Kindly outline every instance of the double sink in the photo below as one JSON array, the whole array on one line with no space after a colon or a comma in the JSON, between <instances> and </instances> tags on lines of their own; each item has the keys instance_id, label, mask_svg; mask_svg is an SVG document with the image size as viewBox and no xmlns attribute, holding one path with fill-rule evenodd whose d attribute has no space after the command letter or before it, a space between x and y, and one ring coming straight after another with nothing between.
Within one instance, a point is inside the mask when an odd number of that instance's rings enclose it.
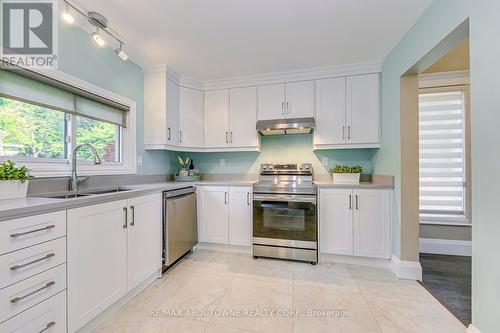
<instances>
[{"instance_id":1,"label":"double sink","mask_svg":"<svg viewBox=\"0 0 500 333\"><path fill-rule=\"evenodd\" d=\"M119 187L115 187L113 188L100 189L90 190L85 190L74 192L76 191L59 192L51 194L46 194L36 195L39 197L59 199L72 199L81 197L85 197L98 195L115 193L127 191L131 190L131 189Z\"/></svg>"}]
</instances>

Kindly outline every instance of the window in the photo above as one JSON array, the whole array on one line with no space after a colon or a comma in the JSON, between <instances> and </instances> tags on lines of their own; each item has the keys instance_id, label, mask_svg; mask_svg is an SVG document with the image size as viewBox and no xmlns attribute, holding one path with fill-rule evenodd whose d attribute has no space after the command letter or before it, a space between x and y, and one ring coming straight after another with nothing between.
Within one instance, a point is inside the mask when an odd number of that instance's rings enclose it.
<instances>
[{"instance_id":1,"label":"window","mask_svg":"<svg viewBox=\"0 0 500 333\"><path fill-rule=\"evenodd\" d=\"M419 169L420 195L419 199L421 220L429 219L454 220L463 220L467 218L466 167L466 90L454 88L440 91L432 90L422 90L419 97Z\"/></svg>"},{"instance_id":2,"label":"window","mask_svg":"<svg viewBox=\"0 0 500 333\"><path fill-rule=\"evenodd\" d=\"M41 80L5 70L0 70L0 160L11 159L27 165L34 176L56 176L69 174L71 169L71 152L75 146L84 143L89 143L95 146L104 164L96 166L92 164L93 158L89 149L80 149L77 158L80 162L79 172L83 174L104 174L135 173L136 169L135 128L135 103L54 70L58 79L54 85L46 83L51 81L45 77ZM63 79L68 79L71 84L62 84ZM78 85L87 89L76 88Z\"/></svg>"}]
</instances>

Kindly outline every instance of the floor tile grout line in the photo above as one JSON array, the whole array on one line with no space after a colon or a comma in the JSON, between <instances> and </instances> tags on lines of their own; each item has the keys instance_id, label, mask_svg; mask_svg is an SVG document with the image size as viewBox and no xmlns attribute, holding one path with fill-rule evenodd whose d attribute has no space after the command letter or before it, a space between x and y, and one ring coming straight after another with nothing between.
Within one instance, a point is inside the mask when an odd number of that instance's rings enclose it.
<instances>
[{"instance_id":1,"label":"floor tile grout line","mask_svg":"<svg viewBox=\"0 0 500 333\"><path fill-rule=\"evenodd\" d=\"M360 287L357 280L353 277L354 280L357 286L360 291L360 294L362 298L370 313L374 319L380 332L383 332L383 330L381 326L377 317L373 311L370 305L366 299L365 296Z\"/></svg>"}]
</instances>

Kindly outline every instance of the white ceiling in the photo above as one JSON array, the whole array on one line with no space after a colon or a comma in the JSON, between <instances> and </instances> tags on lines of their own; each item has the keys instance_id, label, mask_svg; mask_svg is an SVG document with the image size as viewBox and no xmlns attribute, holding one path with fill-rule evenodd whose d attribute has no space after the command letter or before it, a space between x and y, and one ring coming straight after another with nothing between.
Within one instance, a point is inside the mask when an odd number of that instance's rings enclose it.
<instances>
[{"instance_id":1,"label":"white ceiling","mask_svg":"<svg viewBox=\"0 0 500 333\"><path fill-rule=\"evenodd\" d=\"M433 0L141 0L76 0L89 10L98 11L108 18L110 26L119 32L125 40L127 52L133 61L144 67L160 64L167 64L181 74L203 80L302 69L367 62L382 62L384 58L410 28Z\"/></svg>"}]
</instances>

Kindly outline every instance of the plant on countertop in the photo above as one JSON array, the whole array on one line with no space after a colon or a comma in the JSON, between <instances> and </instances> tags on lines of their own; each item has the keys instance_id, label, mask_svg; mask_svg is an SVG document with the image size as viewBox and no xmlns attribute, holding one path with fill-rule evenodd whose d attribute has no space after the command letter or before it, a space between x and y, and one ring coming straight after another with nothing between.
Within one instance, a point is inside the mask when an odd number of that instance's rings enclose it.
<instances>
[{"instance_id":1,"label":"plant on countertop","mask_svg":"<svg viewBox=\"0 0 500 333\"><path fill-rule=\"evenodd\" d=\"M178 160L180 165L182 169L186 169L188 167L189 161L189 156L188 158L187 156L185 161L179 156L178 155Z\"/></svg>"},{"instance_id":2,"label":"plant on countertop","mask_svg":"<svg viewBox=\"0 0 500 333\"><path fill-rule=\"evenodd\" d=\"M338 174L345 173L361 173L362 171L362 167L359 165L354 166L340 165L336 165L335 167L330 169L329 172L333 174L334 173Z\"/></svg>"},{"instance_id":3,"label":"plant on countertop","mask_svg":"<svg viewBox=\"0 0 500 333\"><path fill-rule=\"evenodd\" d=\"M22 184L26 181L31 179L28 169L24 166L18 167L15 166L15 163L10 160L0 163L0 181L20 181Z\"/></svg>"}]
</instances>

